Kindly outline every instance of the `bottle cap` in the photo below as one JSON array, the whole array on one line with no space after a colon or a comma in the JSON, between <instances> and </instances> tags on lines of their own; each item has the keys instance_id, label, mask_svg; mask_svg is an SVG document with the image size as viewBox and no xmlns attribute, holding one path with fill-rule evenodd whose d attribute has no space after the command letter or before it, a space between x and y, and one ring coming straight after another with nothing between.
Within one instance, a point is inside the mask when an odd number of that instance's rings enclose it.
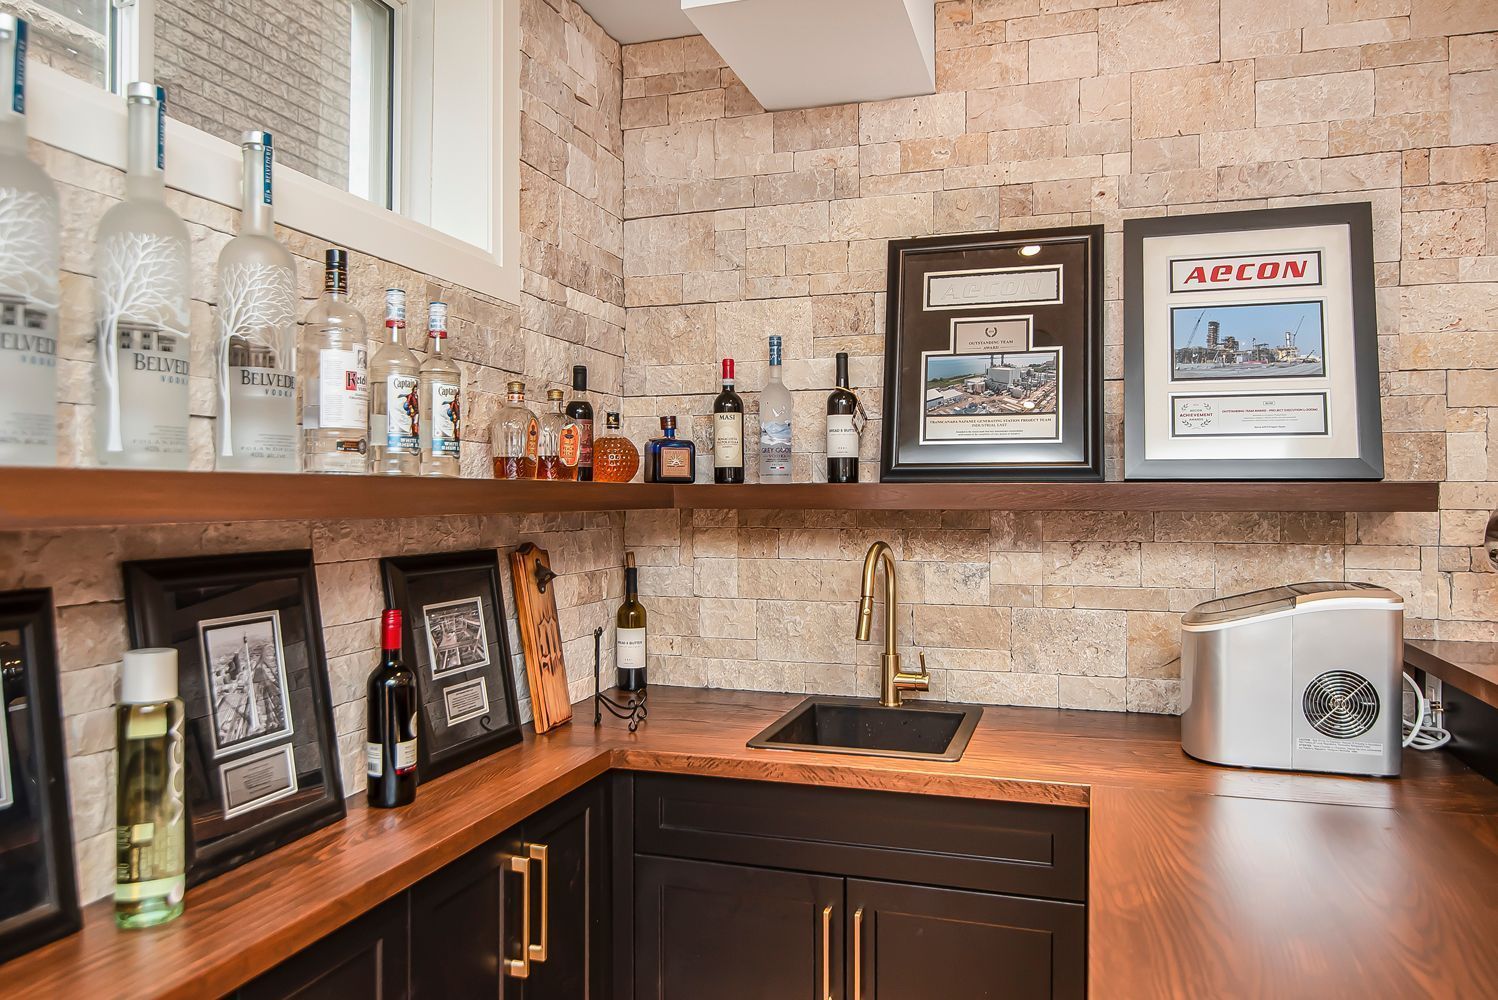
<instances>
[{"instance_id":1,"label":"bottle cap","mask_svg":"<svg viewBox=\"0 0 1498 1000\"><path fill-rule=\"evenodd\" d=\"M7 32L12 33L16 32L19 19L14 14L0 14L0 32Z\"/></svg>"},{"instance_id":2,"label":"bottle cap","mask_svg":"<svg viewBox=\"0 0 1498 1000\"><path fill-rule=\"evenodd\" d=\"M164 90L149 82L137 81L129 84L126 92L127 100L148 100L155 101L160 100Z\"/></svg>"},{"instance_id":3,"label":"bottle cap","mask_svg":"<svg viewBox=\"0 0 1498 1000\"><path fill-rule=\"evenodd\" d=\"M258 146L273 147L272 135L269 131L253 130L243 132L240 141L241 146Z\"/></svg>"},{"instance_id":4,"label":"bottle cap","mask_svg":"<svg viewBox=\"0 0 1498 1000\"><path fill-rule=\"evenodd\" d=\"M406 294L403 289L395 288L387 288L385 292L386 322L387 327L393 326L404 329L406 318Z\"/></svg>"},{"instance_id":5,"label":"bottle cap","mask_svg":"<svg viewBox=\"0 0 1498 1000\"><path fill-rule=\"evenodd\" d=\"M660 425L662 429L675 429L677 425L676 418L675 416L662 416L660 419Z\"/></svg>"},{"instance_id":6,"label":"bottle cap","mask_svg":"<svg viewBox=\"0 0 1498 1000\"><path fill-rule=\"evenodd\" d=\"M399 609L384 609L381 619L382 650L399 650L402 645L401 635L402 613Z\"/></svg>"},{"instance_id":7,"label":"bottle cap","mask_svg":"<svg viewBox=\"0 0 1498 1000\"><path fill-rule=\"evenodd\" d=\"M730 382L734 380L734 359L725 357L722 361L722 375L723 381Z\"/></svg>"},{"instance_id":8,"label":"bottle cap","mask_svg":"<svg viewBox=\"0 0 1498 1000\"><path fill-rule=\"evenodd\" d=\"M507 394L513 396L518 396L523 397L525 389L525 383L522 381L510 381L506 383Z\"/></svg>"},{"instance_id":9,"label":"bottle cap","mask_svg":"<svg viewBox=\"0 0 1498 1000\"><path fill-rule=\"evenodd\" d=\"M124 653L121 669L119 702L123 704L152 704L174 699L178 696L178 651L167 646L131 650Z\"/></svg>"},{"instance_id":10,"label":"bottle cap","mask_svg":"<svg viewBox=\"0 0 1498 1000\"><path fill-rule=\"evenodd\" d=\"M347 266L347 252L344 248L330 247L325 252L325 266L330 269L342 270L346 270Z\"/></svg>"},{"instance_id":11,"label":"bottle cap","mask_svg":"<svg viewBox=\"0 0 1498 1000\"><path fill-rule=\"evenodd\" d=\"M448 307L445 302L437 301L432 301L429 305L428 323L429 337L437 339L445 339L447 335L447 321Z\"/></svg>"},{"instance_id":12,"label":"bottle cap","mask_svg":"<svg viewBox=\"0 0 1498 1000\"><path fill-rule=\"evenodd\" d=\"M610 430L618 430L622 424L619 412L608 412L606 415L606 428Z\"/></svg>"},{"instance_id":13,"label":"bottle cap","mask_svg":"<svg viewBox=\"0 0 1498 1000\"><path fill-rule=\"evenodd\" d=\"M574 365L572 371L572 386L575 391L587 391L587 368L583 365Z\"/></svg>"},{"instance_id":14,"label":"bottle cap","mask_svg":"<svg viewBox=\"0 0 1498 1000\"><path fill-rule=\"evenodd\" d=\"M565 394L563 390L556 388L547 390L547 399L550 401L559 401L563 399Z\"/></svg>"}]
</instances>

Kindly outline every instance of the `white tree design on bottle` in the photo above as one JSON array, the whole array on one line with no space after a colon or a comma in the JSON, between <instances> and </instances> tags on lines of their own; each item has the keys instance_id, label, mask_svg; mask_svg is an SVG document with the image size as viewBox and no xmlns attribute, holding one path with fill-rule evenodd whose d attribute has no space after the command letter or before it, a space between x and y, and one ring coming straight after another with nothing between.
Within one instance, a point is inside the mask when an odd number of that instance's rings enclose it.
<instances>
[{"instance_id":1,"label":"white tree design on bottle","mask_svg":"<svg viewBox=\"0 0 1498 1000\"><path fill-rule=\"evenodd\" d=\"M185 339L189 336L187 315L189 262L186 242L152 233L136 231L111 234L99 248L98 300L99 308L98 358L106 394L104 418L106 449L112 452L123 451L118 362L119 325L127 319Z\"/></svg>"},{"instance_id":2,"label":"white tree design on bottle","mask_svg":"<svg viewBox=\"0 0 1498 1000\"><path fill-rule=\"evenodd\" d=\"M59 255L59 244L56 203L39 193L8 187L0 187L0 295L17 297L41 308L55 311L60 301L59 280L56 265Z\"/></svg>"},{"instance_id":3,"label":"white tree design on bottle","mask_svg":"<svg viewBox=\"0 0 1498 1000\"><path fill-rule=\"evenodd\" d=\"M229 372L232 341L236 337L250 347L272 352L277 365L284 365L294 349L295 309L292 273L283 266L258 263L235 263L222 269L219 301L218 385L219 409L218 418L222 423L224 455L233 455L232 419Z\"/></svg>"}]
</instances>

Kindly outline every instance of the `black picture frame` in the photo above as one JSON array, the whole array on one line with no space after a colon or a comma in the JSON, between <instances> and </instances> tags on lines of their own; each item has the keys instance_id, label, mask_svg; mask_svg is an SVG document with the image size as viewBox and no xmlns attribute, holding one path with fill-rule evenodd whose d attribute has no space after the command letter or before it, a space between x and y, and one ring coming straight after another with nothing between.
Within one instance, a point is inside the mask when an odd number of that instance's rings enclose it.
<instances>
[{"instance_id":1,"label":"black picture frame","mask_svg":"<svg viewBox=\"0 0 1498 1000\"><path fill-rule=\"evenodd\" d=\"M418 743L418 773L424 782L520 742L522 738L497 551L490 549L383 558L381 564L386 606L402 610L402 659L417 675L422 708L421 739ZM453 624L446 634L458 638L443 644L440 630L444 620Z\"/></svg>"},{"instance_id":2,"label":"black picture frame","mask_svg":"<svg viewBox=\"0 0 1498 1000\"><path fill-rule=\"evenodd\" d=\"M890 241L888 255L888 281L880 480L888 482L1102 481L1104 474L1103 435L1103 227L1094 225L1008 232L978 233ZM1028 316L1023 347L1004 350L1017 364L993 351L961 350L959 328L985 319L1008 325ZM962 293L939 291L975 271L986 277L1011 274L1018 283L1053 284L1055 289L1028 298L1015 287L988 304L964 304ZM933 389L932 356L973 370L942 376L949 383L966 375L963 388ZM929 412L932 392L954 393L953 413ZM927 438L927 431L941 428L943 433L975 436ZM990 426L987 437L975 433L981 427L957 428L962 423ZM1023 406L1050 409L1010 410L1024 391ZM1032 418L1053 415L1050 425Z\"/></svg>"},{"instance_id":3,"label":"black picture frame","mask_svg":"<svg viewBox=\"0 0 1498 1000\"><path fill-rule=\"evenodd\" d=\"M0 963L79 930L81 921L75 873L59 689L59 677L51 591L44 588L0 593L0 951Z\"/></svg>"},{"instance_id":4,"label":"black picture frame","mask_svg":"<svg viewBox=\"0 0 1498 1000\"><path fill-rule=\"evenodd\" d=\"M1134 480L1380 480L1384 476L1371 206L1368 201L1124 220L1124 478ZM1267 377L1263 372L1238 378L1181 378L1175 370L1177 346L1172 306L1204 295L1219 311L1242 305L1222 298L1238 292L1260 307L1303 305L1309 300L1317 304L1316 343L1321 345L1320 371ZM1320 422L1309 418L1305 429L1287 429L1283 433L1213 434L1210 441L1220 453L1211 457L1149 457L1149 423L1161 393L1147 388L1147 337L1169 337L1166 385L1170 399L1191 400L1199 395L1288 396L1319 399ZM1267 252L1247 241L1238 253L1217 245L1195 254L1185 251L1168 253L1165 290L1166 323L1146 329L1159 308L1146 299L1146 242L1153 239L1199 236L1220 242L1223 236L1331 226L1346 231L1346 286L1334 278L1342 266L1331 249L1312 240L1290 241L1281 253ZM1286 276L1257 289L1227 288L1207 292L1175 286L1174 265L1226 259L1255 260L1269 265L1292 254L1314 261L1315 281ZM1334 377L1355 393L1356 455L1234 456L1234 439L1279 437L1291 452L1294 438L1327 437L1334 430L1329 415L1339 403L1331 386ZM1328 302L1349 318L1351 329L1337 332L1328 320ZM1178 413L1172 401L1162 421L1176 437ZM1351 360L1330 345L1334 332L1351 348Z\"/></svg>"},{"instance_id":5,"label":"black picture frame","mask_svg":"<svg viewBox=\"0 0 1498 1000\"><path fill-rule=\"evenodd\" d=\"M128 562L123 564L129 635L133 647L174 647L179 654L179 694L185 705L185 755L188 827L188 885L196 885L343 818L346 814L312 551L284 551ZM257 798L237 801L224 775L265 756L282 767L292 788L279 787ZM232 656L204 655L232 645L235 632L241 634L246 655L231 663ZM277 694L277 679L283 704L265 700ZM254 714L243 711L252 701L259 709Z\"/></svg>"}]
</instances>

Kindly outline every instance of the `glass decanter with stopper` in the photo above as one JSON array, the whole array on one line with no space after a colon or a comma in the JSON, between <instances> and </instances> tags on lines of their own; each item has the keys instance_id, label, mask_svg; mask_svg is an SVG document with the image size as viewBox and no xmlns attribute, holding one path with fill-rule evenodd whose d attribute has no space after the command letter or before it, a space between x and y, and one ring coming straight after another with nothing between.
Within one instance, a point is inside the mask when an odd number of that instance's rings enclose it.
<instances>
[{"instance_id":1,"label":"glass decanter with stopper","mask_svg":"<svg viewBox=\"0 0 1498 1000\"><path fill-rule=\"evenodd\" d=\"M539 430L537 419L525 403L525 384L520 381L509 381L507 385L507 402L497 416L491 428L491 448L494 478L512 480L536 478Z\"/></svg>"},{"instance_id":2,"label":"glass decanter with stopper","mask_svg":"<svg viewBox=\"0 0 1498 1000\"><path fill-rule=\"evenodd\" d=\"M608 483L626 483L632 480L640 466L640 453L630 440L620 433L621 421L619 412L607 412L605 421L606 435L595 440L593 447L593 469L594 481Z\"/></svg>"},{"instance_id":3,"label":"glass decanter with stopper","mask_svg":"<svg viewBox=\"0 0 1498 1000\"><path fill-rule=\"evenodd\" d=\"M579 452L579 436L577 426L565 413L563 407L564 392L560 389L549 389L547 393L547 406L538 420L538 433L536 479L573 481L576 477Z\"/></svg>"}]
</instances>

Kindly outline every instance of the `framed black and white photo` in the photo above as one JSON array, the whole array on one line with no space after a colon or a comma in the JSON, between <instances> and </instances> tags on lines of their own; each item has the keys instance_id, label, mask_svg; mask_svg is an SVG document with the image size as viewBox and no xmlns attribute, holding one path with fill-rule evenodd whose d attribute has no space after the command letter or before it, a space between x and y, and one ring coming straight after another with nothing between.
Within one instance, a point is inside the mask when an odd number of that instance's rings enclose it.
<instances>
[{"instance_id":1,"label":"framed black and white photo","mask_svg":"<svg viewBox=\"0 0 1498 1000\"><path fill-rule=\"evenodd\" d=\"M0 593L0 963L79 929L80 923L67 789L51 592L45 589Z\"/></svg>"},{"instance_id":2,"label":"framed black and white photo","mask_svg":"<svg viewBox=\"0 0 1498 1000\"><path fill-rule=\"evenodd\" d=\"M1094 480L1102 478L1101 413L1101 226L900 240L890 243L881 476L882 481L971 482L1014 480Z\"/></svg>"},{"instance_id":3,"label":"framed black and white photo","mask_svg":"<svg viewBox=\"0 0 1498 1000\"><path fill-rule=\"evenodd\" d=\"M496 551L475 551L385 558L381 563L387 606L403 610L403 659L417 673L423 717L418 762L421 779L426 781L520 741L521 732Z\"/></svg>"},{"instance_id":4,"label":"framed black and white photo","mask_svg":"<svg viewBox=\"0 0 1498 1000\"><path fill-rule=\"evenodd\" d=\"M1354 203L1125 221L1125 477L1132 479L1380 479L1383 471L1370 205Z\"/></svg>"},{"instance_id":5,"label":"framed black and white photo","mask_svg":"<svg viewBox=\"0 0 1498 1000\"><path fill-rule=\"evenodd\" d=\"M343 817L345 811L312 553L301 550L125 563L124 570L131 645L168 646L178 649L179 693L184 702L189 885L201 882Z\"/></svg>"}]
</instances>

